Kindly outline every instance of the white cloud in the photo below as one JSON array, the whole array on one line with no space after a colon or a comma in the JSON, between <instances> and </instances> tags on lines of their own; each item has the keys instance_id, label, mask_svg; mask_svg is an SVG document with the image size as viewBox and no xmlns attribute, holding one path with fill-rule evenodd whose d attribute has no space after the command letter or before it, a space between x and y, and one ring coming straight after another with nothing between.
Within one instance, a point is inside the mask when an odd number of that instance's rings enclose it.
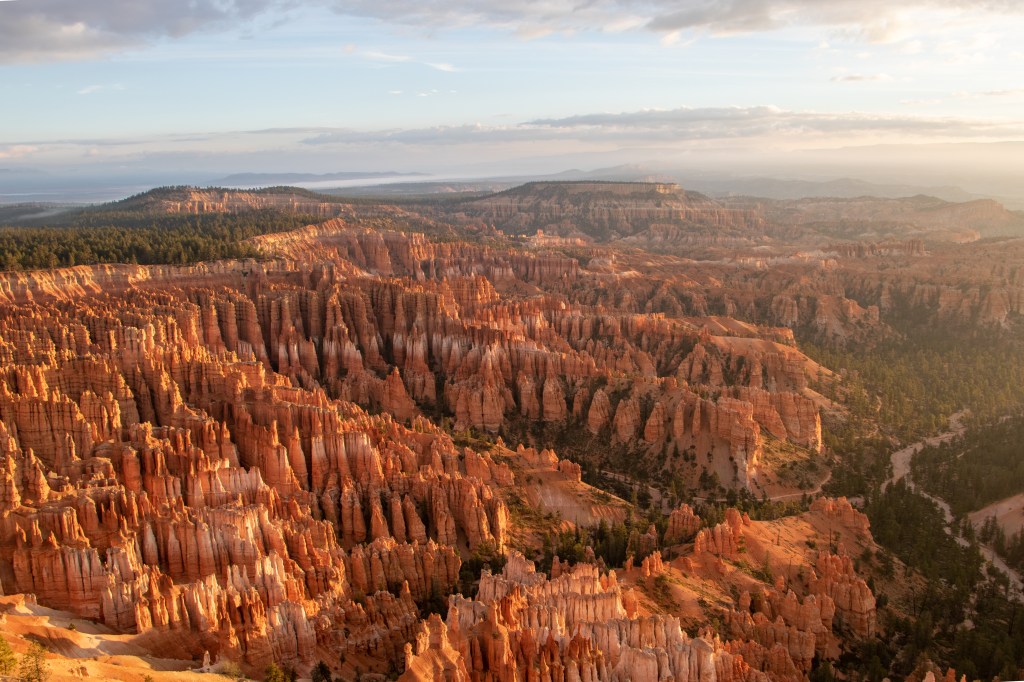
<instances>
[{"instance_id":1,"label":"white cloud","mask_svg":"<svg viewBox=\"0 0 1024 682\"><path fill-rule=\"evenodd\" d=\"M544 35L552 32L589 31L615 32L643 28L669 36L681 30L697 30L728 34L771 30L795 26L821 26L847 30L852 35L873 42L888 42L902 37L909 27L905 17L910 13L920 11L972 13L1018 14L1024 12L1018 0L907 0L897 3L886 0L648 0L641 2L629 0L593 0L583 3L573 0L445 0L430 2L415 0L345 0L331 3L338 13L371 17L394 23L442 28L481 25L510 30L522 35Z\"/></svg>"},{"instance_id":2,"label":"white cloud","mask_svg":"<svg viewBox=\"0 0 1024 682\"><path fill-rule=\"evenodd\" d=\"M653 142L659 140L729 140L759 138L787 138L798 143L804 136L811 136L818 142L848 142L865 137L878 137L930 139L1011 139L1024 135L1024 121L1016 121L868 114L856 112L839 112L791 111L769 106L754 107L684 108L669 110L650 110L612 114L593 114L531 121L529 125L543 128L582 132L609 137L635 137Z\"/></svg>"},{"instance_id":3,"label":"white cloud","mask_svg":"<svg viewBox=\"0 0 1024 682\"><path fill-rule=\"evenodd\" d=\"M126 88L121 84L103 85L95 84L93 85L86 86L76 91L78 95L90 95L106 91L122 91Z\"/></svg>"},{"instance_id":4,"label":"white cloud","mask_svg":"<svg viewBox=\"0 0 1024 682\"><path fill-rule=\"evenodd\" d=\"M830 80L833 82L877 82L892 81L892 76L884 73L866 74L855 73L833 76Z\"/></svg>"},{"instance_id":5,"label":"white cloud","mask_svg":"<svg viewBox=\"0 0 1024 682\"><path fill-rule=\"evenodd\" d=\"M391 54L371 50L369 51L356 52L362 57L368 60L395 63L402 63L412 61L411 57Z\"/></svg>"},{"instance_id":6,"label":"white cloud","mask_svg":"<svg viewBox=\"0 0 1024 682\"><path fill-rule=\"evenodd\" d=\"M417 64L431 68L440 71L452 73L460 70L450 63L424 61L411 57L413 56L393 54L371 50L359 50L353 47L350 50L347 46L345 52L371 61L387 63L402 63Z\"/></svg>"},{"instance_id":7,"label":"white cloud","mask_svg":"<svg viewBox=\"0 0 1024 682\"><path fill-rule=\"evenodd\" d=\"M326 0L312 0L306 5L328 7L342 16L373 18L392 25L422 27L429 31L476 26L495 28L526 38L558 33L647 30L662 35L670 44L681 31L732 34L811 26L831 28L835 35L876 43L902 38L915 23L906 18L917 12L940 12L964 16L1024 14L1024 3L1014 0L737 0L551 0ZM163 38L176 38L198 31L244 26L260 14L273 13L278 20L297 6L294 0L191 0L185 3L162 0L26 0L17 2L0 2L0 62L59 60L90 58Z\"/></svg>"},{"instance_id":8,"label":"white cloud","mask_svg":"<svg viewBox=\"0 0 1024 682\"><path fill-rule=\"evenodd\" d=\"M0 147L0 159L15 159L29 156L39 151L39 147L32 145L11 145L4 147Z\"/></svg>"},{"instance_id":9,"label":"white cloud","mask_svg":"<svg viewBox=\"0 0 1024 682\"><path fill-rule=\"evenodd\" d=\"M439 147L569 143L599 146L701 148L709 146L741 148L756 145L797 149L812 146L837 146L883 142L1018 139L1024 135L1024 122L907 115L876 115L854 112L834 113L786 110L770 106L750 107L688 108L580 115L554 119L541 119L505 126L471 125L365 131L347 129L317 130L296 139L303 144L316 147L367 145L435 148ZM416 94L422 98L434 94L425 90Z\"/></svg>"},{"instance_id":10,"label":"white cloud","mask_svg":"<svg viewBox=\"0 0 1024 682\"><path fill-rule=\"evenodd\" d=\"M80 0L32 0L0 3L0 62L47 61L89 58L164 37L177 38L199 30L240 24L273 7L286 7L284 0L194 0L184 3L153 0L106 0L99 2Z\"/></svg>"},{"instance_id":11,"label":"white cloud","mask_svg":"<svg viewBox=\"0 0 1024 682\"><path fill-rule=\"evenodd\" d=\"M1005 98L1017 97L1024 95L1024 88L1017 88L1015 89L1006 89L974 92L960 91L953 94L958 98L963 99Z\"/></svg>"}]
</instances>

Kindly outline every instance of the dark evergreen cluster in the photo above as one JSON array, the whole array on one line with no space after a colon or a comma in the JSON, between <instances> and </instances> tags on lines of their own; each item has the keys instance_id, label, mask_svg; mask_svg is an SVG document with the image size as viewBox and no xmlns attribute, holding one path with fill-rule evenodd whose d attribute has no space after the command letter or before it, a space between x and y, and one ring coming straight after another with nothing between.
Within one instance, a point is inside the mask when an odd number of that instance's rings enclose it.
<instances>
[{"instance_id":1,"label":"dark evergreen cluster","mask_svg":"<svg viewBox=\"0 0 1024 682\"><path fill-rule=\"evenodd\" d=\"M0 228L0 268L7 270L25 270L102 263L179 264L230 258L256 257L258 253L245 239L258 235L291 230L316 221L312 216L296 215L274 210L261 210L236 214L160 215L134 210L82 210L43 225L20 225Z\"/></svg>"},{"instance_id":2,"label":"dark evergreen cluster","mask_svg":"<svg viewBox=\"0 0 1024 682\"><path fill-rule=\"evenodd\" d=\"M975 419L992 419L1020 409L1024 401L1024 347L1018 339L997 335L968 338L935 329L920 329L899 338L886 340L870 348L824 348L801 340L800 348L825 367L845 372L833 382L826 379L819 389L827 395L840 397L856 417L876 423L888 434L910 438L934 433L944 426L948 417L962 408L968 408Z\"/></svg>"},{"instance_id":3,"label":"dark evergreen cluster","mask_svg":"<svg viewBox=\"0 0 1024 682\"><path fill-rule=\"evenodd\" d=\"M915 454L912 463L912 473L915 480L931 493L947 501L956 516L980 509L999 500L1024 492L1024 418L1015 417L969 430L962 437L944 444L927 447Z\"/></svg>"},{"instance_id":4,"label":"dark evergreen cluster","mask_svg":"<svg viewBox=\"0 0 1024 682\"><path fill-rule=\"evenodd\" d=\"M901 482L872 499L867 507L876 541L893 551L902 561L920 571L928 580L922 587L912 588L909 614L904 618L894 618L889 627L893 637L896 670L908 673L922 654L944 665L950 665L969 679L1019 679L1019 672L1024 666L1024 606L1008 594L1006 580L989 578L982 571L982 561L976 545L962 546L943 530L942 515L934 503L911 491Z\"/></svg>"}]
</instances>

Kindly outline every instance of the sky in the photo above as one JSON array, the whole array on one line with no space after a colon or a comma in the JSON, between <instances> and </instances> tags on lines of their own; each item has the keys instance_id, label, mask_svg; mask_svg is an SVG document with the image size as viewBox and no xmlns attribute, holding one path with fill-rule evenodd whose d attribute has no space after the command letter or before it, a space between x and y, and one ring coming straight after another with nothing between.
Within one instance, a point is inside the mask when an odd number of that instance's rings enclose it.
<instances>
[{"instance_id":1,"label":"sky","mask_svg":"<svg viewBox=\"0 0 1024 682\"><path fill-rule=\"evenodd\" d=\"M1024 3L1014 0L329 0L0 0L0 172L25 179L36 173L123 175L255 172L407 171L473 175L549 171L646 161L697 164L706 159L737 166L756 158L767 168L776 160L887 145L964 145L980 163L1004 142L1024 140ZM1013 166L1019 154L993 152L992 164Z\"/></svg>"}]
</instances>

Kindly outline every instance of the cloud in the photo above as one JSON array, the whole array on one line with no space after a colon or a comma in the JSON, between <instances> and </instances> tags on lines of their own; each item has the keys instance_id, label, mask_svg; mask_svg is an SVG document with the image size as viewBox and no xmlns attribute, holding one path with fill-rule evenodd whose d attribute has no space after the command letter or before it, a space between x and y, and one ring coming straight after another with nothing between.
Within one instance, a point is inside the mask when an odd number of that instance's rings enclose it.
<instances>
[{"instance_id":1,"label":"cloud","mask_svg":"<svg viewBox=\"0 0 1024 682\"><path fill-rule=\"evenodd\" d=\"M38 147L31 145L11 145L4 147L0 147L0 159L14 159L28 156L38 151Z\"/></svg>"},{"instance_id":2,"label":"cloud","mask_svg":"<svg viewBox=\"0 0 1024 682\"><path fill-rule=\"evenodd\" d=\"M769 106L752 107L688 108L574 116L555 119L541 119L528 122L531 126L569 131L588 131L614 137L632 136L654 141L658 139L695 140L724 140L750 138L788 138L796 140L809 134L838 141L866 135L882 136L969 139L988 137L1007 139L1024 135L1024 121L1000 121L953 118L866 114L855 112L830 113L809 111L791 111Z\"/></svg>"},{"instance_id":3,"label":"cloud","mask_svg":"<svg viewBox=\"0 0 1024 682\"><path fill-rule=\"evenodd\" d=\"M578 167L609 165L653 159L686 160L703 167L717 162L722 169L746 168L757 159L771 159L774 166L808 154L845 154L856 148L866 167L879 167L883 145L926 145L947 142L934 148L949 149L944 162L959 169L957 149L978 143L1024 139L1024 122L941 117L907 114L879 116L855 112L801 111L762 106L748 107L690 108L601 113L526 121L504 125L486 124L379 129L305 127L98 139L30 140L0 140L0 159L25 158L9 164L30 163L37 169L79 169L90 176L105 174L124 176L131 171L192 173L246 169L297 168L322 172L336 170L340 159L351 166L373 170L396 168L436 172L457 169L460 178L468 172L501 175ZM943 165L938 155L921 166L933 169ZM406 102L415 101L416 91L405 90Z\"/></svg>"},{"instance_id":4,"label":"cloud","mask_svg":"<svg viewBox=\"0 0 1024 682\"><path fill-rule=\"evenodd\" d=\"M444 63L424 61L419 60L407 55L403 55L393 54L370 50L359 50L352 46L346 46L345 51L346 53L355 55L371 61L387 63L400 63L419 64L439 71L448 72L455 72L459 70L450 63Z\"/></svg>"},{"instance_id":5,"label":"cloud","mask_svg":"<svg viewBox=\"0 0 1024 682\"><path fill-rule=\"evenodd\" d=\"M561 118L539 119L508 126L471 125L365 131L348 129L322 130L298 139L302 145L331 146L375 145L383 147L442 147L545 143L570 143L625 147L664 146L680 148L700 148L708 146L741 147L748 145L797 148L819 145L831 146L907 140L929 141L944 140L1013 139L1024 136L1024 122L980 120L906 115L874 115L854 112L834 113L785 110L770 106L747 107L687 108L579 115Z\"/></svg>"},{"instance_id":6,"label":"cloud","mask_svg":"<svg viewBox=\"0 0 1024 682\"><path fill-rule=\"evenodd\" d=\"M77 91L77 95L90 95L106 91L122 91L125 89L123 85L119 84L105 85L97 85L90 85L82 88Z\"/></svg>"},{"instance_id":7,"label":"cloud","mask_svg":"<svg viewBox=\"0 0 1024 682\"><path fill-rule=\"evenodd\" d=\"M176 38L204 29L224 27L246 21L272 8L284 8L283 0L191 0L187 2L168 2L160 0L106 0L99 2L80 0L20 0L0 3L0 63L66 60L89 58L162 38Z\"/></svg>"},{"instance_id":8,"label":"cloud","mask_svg":"<svg viewBox=\"0 0 1024 682\"><path fill-rule=\"evenodd\" d=\"M796 26L814 26L846 29L859 38L877 42L893 39L902 29L901 17L916 11L935 11L971 13L1021 14L1024 10L1018 0L906 0L896 3L886 0L645 0L592 0L581 3L575 0L444 0L429 2L418 0L345 0L330 3L338 13L376 18L389 23L440 28L448 27L485 26L509 30L524 36L540 36L555 32L592 31L618 32L642 28L665 35L671 43L680 31L691 30L719 33L742 33L772 30Z\"/></svg>"},{"instance_id":9,"label":"cloud","mask_svg":"<svg viewBox=\"0 0 1024 682\"><path fill-rule=\"evenodd\" d=\"M1018 88L1016 89L1008 89L994 90L975 92L970 92L962 91L954 93L957 98L962 99L1002 98L1016 97L1024 94L1024 88Z\"/></svg>"},{"instance_id":10,"label":"cloud","mask_svg":"<svg viewBox=\"0 0 1024 682\"><path fill-rule=\"evenodd\" d=\"M526 124L510 126L488 126L474 124L457 126L439 126L415 129L396 129L373 131L346 129L327 131L300 140L301 144L314 146L333 145L356 145L371 144L384 145L429 146L480 145L533 142L564 137L562 132ZM420 92L416 96L425 97L432 93Z\"/></svg>"},{"instance_id":11,"label":"cloud","mask_svg":"<svg viewBox=\"0 0 1024 682\"><path fill-rule=\"evenodd\" d=\"M758 150L796 150L893 143L963 142L1024 139L1024 120L977 119L907 114L876 115L858 112L829 112L790 110L770 106L685 108L589 114L531 120L505 125L483 124L380 129L305 127L145 137L0 141L0 158L33 155L33 161L80 157L86 149L101 150L105 158L132 158L156 152L208 155L212 158L232 153L321 154L336 157L338 153L359 150L369 158L435 158L458 152L469 158L498 158L491 152L517 156L529 150L566 149L595 151L650 149L680 152L726 150L741 153ZM403 96L444 95L445 91L403 91Z\"/></svg>"},{"instance_id":12,"label":"cloud","mask_svg":"<svg viewBox=\"0 0 1024 682\"><path fill-rule=\"evenodd\" d=\"M874 81L879 82L892 80L891 76L885 73L869 74L864 74L854 73L856 74L851 74L835 76L830 79L833 82L869 82Z\"/></svg>"},{"instance_id":13,"label":"cloud","mask_svg":"<svg viewBox=\"0 0 1024 682\"><path fill-rule=\"evenodd\" d=\"M790 27L827 27L839 34L873 42L891 40L905 28L907 13L926 11L1019 15L1024 13L1024 4L1015 0L845 0L589 0L437 0L311 0L304 5L326 7L343 16L375 19L390 25L425 28L428 32L469 27L489 27L529 39L553 33L651 31L674 43L684 31L722 34L767 31ZM182 3L163 0L27 0L0 2L0 63L84 59L166 38L177 38L199 31L243 27L259 15L270 14L280 22L299 4L292 0L191 0Z\"/></svg>"},{"instance_id":14,"label":"cloud","mask_svg":"<svg viewBox=\"0 0 1024 682\"><path fill-rule=\"evenodd\" d=\"M399 63L410 62L413 58L402 55L396 55L374 51L364 51L356 53L364 58L370 60L375 61Z\"/></svg>"}]
</instances>

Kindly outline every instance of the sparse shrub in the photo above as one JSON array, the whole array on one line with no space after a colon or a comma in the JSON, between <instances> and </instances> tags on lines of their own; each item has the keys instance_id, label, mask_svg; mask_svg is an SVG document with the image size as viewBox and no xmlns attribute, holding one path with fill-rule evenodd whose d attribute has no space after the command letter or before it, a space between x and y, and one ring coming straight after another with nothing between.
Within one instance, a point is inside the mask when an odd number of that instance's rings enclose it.
<instances>
[{"instance_id":1,"label":"sparse shrub","mask_svg":"<svg viewBox=\"0 0 1024 682\"><path fill-rule=\"evenodd\" d=\"M23 655L19 667L18 676L19 682L45 682L49 677L49 673L48 664L46 660L46 649L39 643L33 642L30 646L28 651Z\"/></svg>"},{"instance_id":2,"label":"sparse shrub","mask_svg":"<svg viewBox=\"0 0 1024 682\"><path fill-rule=\"evenodd\" d=\"M264 671L264 678L265 682L286 682L284 671L274 663L269 664Z\"/></svg>"},{"instance_id":3,"label":"sparse shrub","mask_svg":"<svg viewBox=\"0 0 1024 682\"><path fill-rule=\"evenodd\" d=\"M235 662L229 660L222 663L220 669L220 673L223 675L236 680L245 679L245 676L239 665Z\"/></svg>"}]
</instances>

